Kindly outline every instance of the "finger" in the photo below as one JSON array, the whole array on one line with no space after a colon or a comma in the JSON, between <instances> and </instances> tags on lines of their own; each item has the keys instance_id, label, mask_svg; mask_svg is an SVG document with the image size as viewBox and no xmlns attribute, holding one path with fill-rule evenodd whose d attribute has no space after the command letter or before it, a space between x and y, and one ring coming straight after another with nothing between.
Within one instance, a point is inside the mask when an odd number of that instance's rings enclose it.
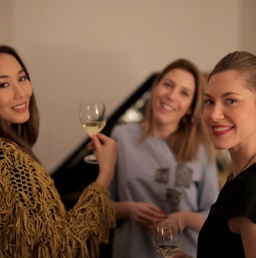
<instances>
[{"instance_id":1,"label":"finger","mask_svg":"<svg viewBox=\"0 0 256 258\"><path fill-rule=\"evenodd\" d=\"M157 209L150 209L144 212L149 216L150 216L155 219L163 219L168 217L168 216L164 211Z\"/></svg>"},{"instance_id":2,"label":"finger","mask_svg":"<svg viewBox=\"0 0 256 258\"><path fill-rule=\"evenodd\" d=\"M88 150L93 150L94 149L94 145L92 141L90 141L86 146Z\"/></svg>"},{"instance_id":3,"label":"finger","mask_svg":"<svg viewBox=\"0 0 256 258\"><path fill-rule=\"evenodd\" d=\"M100 142L97 135L92 135L91 139L92 139L93 144L95 148L99 147L101 143Z\"/></svg>"},{"instance_id":4,"label":"finger","mask_svg":"<svg viewBox=\"0 0 256 258\"><path fill-rule=\"evenodd\" d=\"M98 133L97 136L100 141L104 143L108 140L111 139L111 138L101 133Z\"/></svg>"},{"instance_id":5,"label":"finger","mask_svg":"<svg viewBox=\"0 0 256 258\"><path fill-rule=\"evenodd\" d=\"M147 225L150 224L152 224L154 220L154 218L149 214L146 213L142 213L138 215L137 219Z\"/></svg>"},{"instance_id":6,"label":"finger","mask_svg":"<svg viewBox=\"0 0 256 258\"><path fill-rule=\"evenodd\" d=\"M151 224L152 225L153 224L149 221L145 220L137 220L137 224L141 227L145 229L149 228Z\"/></svg>"},{"instance_id":7,"label":"finger","mask_svg":"<svg viewBox=\"0 0 256 258\"><path fill-rule=\"evenodd\" d=\"M156 212L165 213L165 211L156 206L152 204L149 204L148 206L151 210Z\"/></svg>"}]
</instances>

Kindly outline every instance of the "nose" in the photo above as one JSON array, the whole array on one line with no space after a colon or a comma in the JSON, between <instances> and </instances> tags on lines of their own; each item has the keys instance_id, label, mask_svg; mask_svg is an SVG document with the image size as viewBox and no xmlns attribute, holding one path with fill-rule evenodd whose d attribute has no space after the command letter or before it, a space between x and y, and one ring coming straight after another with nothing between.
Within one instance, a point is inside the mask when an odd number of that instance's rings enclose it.
<instances>
[{"instance_id":1,"label":"nose","mask_svg":"<svg viewBox=\"0 0 256 258\"><path fill-rule=\"evenodd\" d=\"M14 98L16 99L23 98L25 95L24 89L21 87L23 86L18 84L20 83L14 82L13 85L13 90Z\"/></svg>"},{"instance_id":2,"label":"nose","mask_svg":"<svg viewBox=\"0 0 256 258\"><path fill-rule=\"evenodd\" d=\"M224 119L225 115L224 117L223 109L222 109L221 105L217 104L215 104L212 109L209 115L212 120L215 121L219 121L223 119Z\"/></svg>"},{"instance_id":3,"label":"nose","mask_svg":"<svg viewBox=\"0 0 256 258\"><path fill-rule=\"evenodd\" d=\"M178 91L174 89L173 89L167 93L167 97L169 100L173 100L176 99L177 95L178 97Z\"/></svg>"}]
</instances>

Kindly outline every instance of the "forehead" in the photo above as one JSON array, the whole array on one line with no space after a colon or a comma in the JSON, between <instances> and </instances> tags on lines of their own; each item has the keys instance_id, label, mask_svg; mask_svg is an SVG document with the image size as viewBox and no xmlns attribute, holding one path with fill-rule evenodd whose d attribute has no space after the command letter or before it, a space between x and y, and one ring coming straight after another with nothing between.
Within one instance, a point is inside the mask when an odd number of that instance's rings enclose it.
<instances>
[{"instance_id":1,"label":"forehead","mask_svg":"<svg viewBox=\"0 0 256 258\"><path fill-rule=\"evenodd\" d=\"M176 68L172 69L168 71L165 73L164 77L167 76L171 76L169 75L176 76L182 75L187 77L194 78L192 74L188 71L180 68Z\"/></svg>"},{"instance_id":2,"label":"forehead","mask_svg":"<svg viewBox=\"0 0 256 258\"><path fill-rule=\"evenodd\" d=\"M168 79L180 84L183 86L186 86L190 88L192 87L193 89L195 86L195 80L193 75L189 72L185 70L179 68L175 68L167 72L163 77L163 79Z\"/></svg>"},{"instance_id":3,"label":"forehead","mask_svg":"<svg viewBox=\"0 0 256 258\"><path fill-rule=\"evenodd\" d=\"M0 75L7 75L11 72L18 71L20 71L22 68L18 61L12 55L4 53L3 53L1 54L0 55Z\"/></svg>"},{"instance_id":4,"label":"forehead","mask_svg":"<svg viewBox=\"0 0 256 258\"><path fill-rule=\"evenodd\" d=\"M230 91L230 92L239 90L248 89L246 77L244 74L235 70L229 70L227 71L221 72L213 75L210 79L206 87L205 92L207 93L213 91L219 91L221 92Z\"/></svg>"}]
</instances>

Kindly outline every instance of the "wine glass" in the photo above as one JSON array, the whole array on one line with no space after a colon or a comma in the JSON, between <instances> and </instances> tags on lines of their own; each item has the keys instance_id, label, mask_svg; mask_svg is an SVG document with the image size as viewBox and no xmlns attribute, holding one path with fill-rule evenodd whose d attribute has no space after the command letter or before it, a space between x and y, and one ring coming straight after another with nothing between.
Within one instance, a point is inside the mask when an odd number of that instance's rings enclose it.
<instances>
[{"instance_id":1,"label":"wine glass","mask_svg":"<svg viewBox=\"0 0 256 258\"><path fill-rule=\"evenodd\" d=\"M89 136L98 133L105 127L107 118L106 117L106 109L105 105L103 101L99 99L93 99L91 100L87 100L81 101L79 111L80 123L81 121L82 126L86 132ZM84 159L85 162L92 164L97 164L97 160L94 152L93 154L87 155Z\"/></svg>"},{"instance_id":2,"label":"wine glass","mask_svg":"<svg viewBox=\"0 0 256 258\"><path fill-rule=\"evenodd\" d=\"M160 222L156 222L153 224L152 235L152 241L158 253L164 257L165 258L170 258L180 251L182 239L182 234L179 223L179 220L175 218L167 218Z\"/></svg>"}]
</instances>

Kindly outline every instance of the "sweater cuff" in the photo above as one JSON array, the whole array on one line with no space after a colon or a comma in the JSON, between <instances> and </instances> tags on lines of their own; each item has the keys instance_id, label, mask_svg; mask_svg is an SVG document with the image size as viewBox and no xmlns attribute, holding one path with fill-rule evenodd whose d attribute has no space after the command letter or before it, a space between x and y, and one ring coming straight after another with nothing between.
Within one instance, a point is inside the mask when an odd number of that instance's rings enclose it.
<instances>
[{"instance_id":1,"label":"sweater cuff","mask_svg":"<svg viewBox=\"0 0 256 258\"><path fill-rule=\"evenodd\" d=\"M93 190L108 196L108 197L110 196L110 192L105 188L99 184L95 182L91 183L88 187L88 190L90 187L92 191Z\"/></svg>"}]
</instances>

